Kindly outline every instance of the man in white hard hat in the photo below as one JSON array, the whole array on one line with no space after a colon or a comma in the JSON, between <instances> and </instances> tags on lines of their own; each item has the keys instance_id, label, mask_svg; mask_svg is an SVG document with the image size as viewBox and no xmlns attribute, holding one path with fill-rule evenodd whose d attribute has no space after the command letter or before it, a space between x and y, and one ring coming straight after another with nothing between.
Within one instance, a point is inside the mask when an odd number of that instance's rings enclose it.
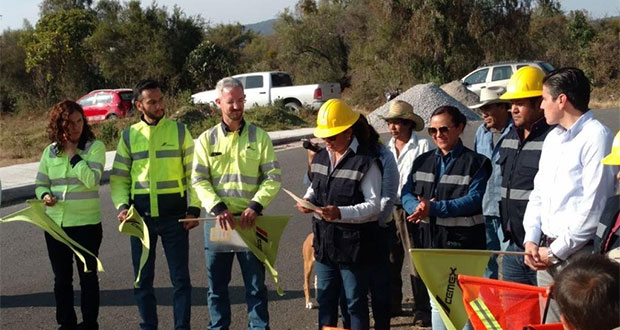
<instances>
[{"instance_id":1,"label":"man in white hard hat","mask_svg":"<svg viewBox=\"0 0 620 330\"><path fill-rule=\"evenodd\" d=\"M486 235L486 250L505 250L507 246L504 242L504 238L499 207L501 196L500 192L502 183L501 168L498 162L500 155L500 145L514 124L509 111L510 107L510 101L499 99L506 89L499 87L489 87L481 90L479 103L470 108L479 110L484 122L477 130L474 141L474 151L485 156L490 159L493 167L491 176L487 182L486 190L482 200L483 215L485 219ZM484 276L488 278L498 279L498 270L497 255L493 255L489 261Z\"/></svg>"}]
</instances>

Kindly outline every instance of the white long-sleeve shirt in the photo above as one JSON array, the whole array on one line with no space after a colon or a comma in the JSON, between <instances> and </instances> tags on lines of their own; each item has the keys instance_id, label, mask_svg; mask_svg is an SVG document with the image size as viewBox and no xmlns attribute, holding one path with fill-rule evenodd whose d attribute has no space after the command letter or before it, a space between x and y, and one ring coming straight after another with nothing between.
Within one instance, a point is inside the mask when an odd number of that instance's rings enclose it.
<instances>
[{"instance_id":1,"label":"white long-sleeve shirt","mask_svg":"<svg viewBox=\"0 0 620 330\"><path fill-rule=\"evenodd\" d=\"M568 130L558 126L549 133L544 141L539 164L539 170L534 180L534 189L530 196L523 222L525 233L524 243L529 241L538 244L542 233L555 240L550 246L552 253L561 259L566 259L593 238L606 200L614 193L615 180L612 167L603 165L600 161L610 152L613 136L609 129L592 117L592 111L584 113Z\"/></svg>"},{"instance_id":2,"label":"white long-sleeve shirt","mask_svg":"<svg viewBox=\"0 0 620 330\"><path fill-rule=\"evenodd\" d=\"M377 163L373 162L370 166L367 172L363 177L360 183L360 187L364 198L364 202L350 206L338 206L342 218L332 222L349 223L364 223L373 221L377 221L377 217L381 209L381 194L382 176L381 171ZM359 144L356 138L353 139L344 155L339 159L342 160L351 151L356 152ZM330 174L338 163L334 163L334 154L328 150L330 165L327 173ZM304 196L307 199L311 199L315 193L311 186L309 186Z\"/></svg>"},{"instance_id":3,"label":"white long-sleeve shirt","mask_svg":"<svg viewBox=\"0 0 620 330\"><path fill-rule=\"evenodd\" d=\"M404 186L411 171L414 160L420 155L430 150L430 143L428 139L418 137L413 131L409 140L402 149L398 157L393 137L389 140L388 149L392 152L397 163L400 178L399 183L396 203L399 204L401 203L400 199L403 186Z\"/></svg>"}]
</instances>

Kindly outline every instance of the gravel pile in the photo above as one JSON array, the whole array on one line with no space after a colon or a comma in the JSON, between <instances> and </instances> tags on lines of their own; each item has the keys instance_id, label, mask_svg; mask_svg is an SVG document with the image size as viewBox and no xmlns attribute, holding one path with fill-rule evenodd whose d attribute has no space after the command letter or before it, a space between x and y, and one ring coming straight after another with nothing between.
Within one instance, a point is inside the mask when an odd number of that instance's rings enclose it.
<instances>
[{"instance_id":1,"label":"gravel pile","mask_svg":"<svg viewBox=\"0 0 620 330\"><path fill-rule=\"evenodd\" d=\"M482 120L479 116L460 102L433 83L415 85L394 99L395 100L402 100L409 103L413 106L415 113L424 119L425 125L429 125L430 116L435 109L444 105L450 105L456 107L467 117L468 121ZM388 130L386 122L377 116L384 115L388 112L389 103L386 103L368 115L368 120L378 132L384 132Z\"/></svg>"},{"instance_id":2,"label":"gravel pile","mask_svg":"<svg viewBox=\"0 0 620 330\"><path fill-rule=\"evenodd\" d=\"M465 85L459 80L455 80L440 86L440 88L462 104L468 107L472 106L479 103L479 96L475 93L467 89Z\"/></svg>"}]
</instances>

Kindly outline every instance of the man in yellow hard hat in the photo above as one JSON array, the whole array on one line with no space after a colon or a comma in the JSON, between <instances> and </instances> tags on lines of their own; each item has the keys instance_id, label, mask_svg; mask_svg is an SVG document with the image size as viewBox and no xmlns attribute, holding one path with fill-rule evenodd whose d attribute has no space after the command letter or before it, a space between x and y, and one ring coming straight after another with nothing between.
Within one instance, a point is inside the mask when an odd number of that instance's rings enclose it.
<instances>
[{"instance_id":1,"label":"man in yellow hard hat","mask_svg":"<svg viewBox=\"0 0 620 330\"><path fill-rule=\"evenodd\" d=\"M608 199L600 219L594 239L594 253L607 255L613 260L620 262L620 194L616 194ZM620 130L616 135L613 142L611 153L602 160L603 164L615 167L617 171L620 164ZM620 181L620 170L615 177Z\"/></svg>"},{"instance_id":2,"label":"man in yellow hard hat","mask_svg":"<svg viewBox=\"0 0 620 330\"><path fill-rule=\"evenodd\" d=\"M534 186L534 178L538 170L538 163L540 156L543 142L551 128L546 122L543 111L540 107L542 100L542 81L545 75L540 69L528 66L520 69L512 75L507 86L507 91L499 97L503 100L510 101L513 125L500 144L498 163L501 169L501 196L499 209L505 238L509 241L506 251L524 252L523 241L524 237L523 218L527 206L529 195ZM524 284L537 285L536 272L524 264L523 257L514 255L504 255L502 263L503 280Z\"/></svg>"},{"instance_id":3,"label":"man in yellow hard hat","mask_svg":"<svg viewBox=\"0 0 620 330\"><path fill-rule=\"evenodd\" d=\"M344 289L352 329L369 329L369 321L367 296L372 269L380 243L377 236L379 229L378 218L381 208L381 190L382 178L378 152L374 150L372 145L360 142L354 133L360 114L355 112L341 100L331 99L322 105L319 111L314 135L324 141L326 147L316 153L311 163L312 183L303 197L319 208L311 211L298 202L297 207L302 213L314 213L313 220L315 263L315 271L318 280L319 330L326 326L336 326L338 321L338 305L341 289Z\"/></svg>"},{"instance_id":4,"label":"man in yellow hard hat","mask_svg":"<svg viewBox=\"0 0 620 330\"><path fill-rule=\"evenodd\" d=\"M531 268L537 270L538 286L548 286L553 282L552 277L572 259L582 254L592 253L592 242L607 198L611 196L615 185L614 174L610 166L605 166L600 162L610 151L613 137L610 130L593 117L592 111L589 111L590 83L582 70L575 68L561 68L550 73L543 80L542 100L541 107L544 111L547 123L556 126L547 136L544 142L539 163L539 170L534 181L534 188L530 195L523 222L525 233L524 245L525 253L524 262ZM560 313L557 304L551 302L547 322L559 322Z\"/></svg>"}]
</instances>

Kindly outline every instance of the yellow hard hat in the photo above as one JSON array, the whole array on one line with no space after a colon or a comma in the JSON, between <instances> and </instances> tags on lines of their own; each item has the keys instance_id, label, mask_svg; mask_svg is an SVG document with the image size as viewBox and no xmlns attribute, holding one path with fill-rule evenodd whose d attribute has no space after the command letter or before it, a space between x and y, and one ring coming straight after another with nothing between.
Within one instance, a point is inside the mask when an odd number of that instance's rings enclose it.
<instances>
[{"instance_id":1,"label":"yellow hard hat","mask_svg":"<svg viewBox=\"0 0 620 330\"><path fill-rule=\"evenodd\" d=\"M620 165L620 130L616 135L613 141L611 153L604 158L603 157L602 163L606 165Z\"/></svg>"},{"instance_id":2,"label":"yellow hard hat","mask_svg":"<svg viewBox=\"0 0 620 330\"><path fill-rule=\"evenodd\" d=\"M314 131L314 135L319 138L324 138L334 136L344 131L353 125L358 119L360 115L358 112L354 112L346 103L339 99L330 99L320 107L317 118L317 126Z\"/></svg>"},{"instance_id":3,"label":"yellow hard hat","mask_svg":"<svg viewBox=\"0 0 620 330\"><path fill-rule=\"evenodd\" d=\"M509 100L527 98L542 96L542 88L543 84L542 82L545 75L543 71L535 67L530 66L526 66L519 69L511 76L506 88L506 92L500 96L500 100Z\"/></svg>"}]
</instances>

